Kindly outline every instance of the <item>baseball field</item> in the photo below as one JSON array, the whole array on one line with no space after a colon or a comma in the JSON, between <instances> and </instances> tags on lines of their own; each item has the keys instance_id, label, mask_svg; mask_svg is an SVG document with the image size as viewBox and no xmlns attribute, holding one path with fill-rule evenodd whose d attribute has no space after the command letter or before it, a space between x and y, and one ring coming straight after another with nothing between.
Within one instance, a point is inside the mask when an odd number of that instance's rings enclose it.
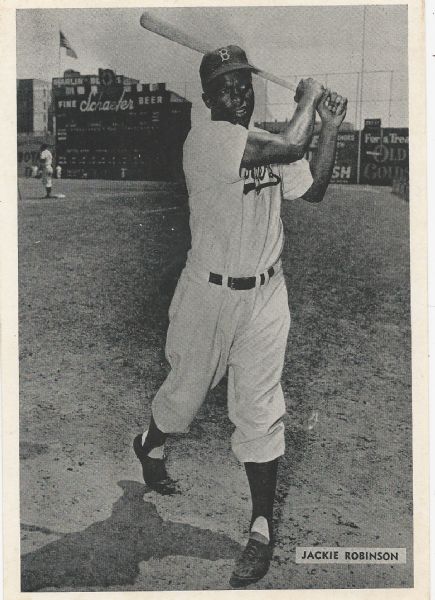
<instances>
[{"instance_id":1,"label":"baseball field","mask_svg":"<svg viewBox=\"0 0 435 600\"><path fill-rule=\"evenodd\" d=\"M250 515L249 489L243 469L230 451L231 424L226 413L226 381L211 392L188 434L170 437L168 470L179 483L180 494L162 497L142 483L140 466L131 448L132 438L147 425L152 398L168 372L164 352L168 305L189 244L187 200L181 187L147 182L54 181L54 191L66 194L64 199L44 199L40 180L19 179L20 484L22 591L226 590L234 559L245 542ZM310 205L298 200L284 205L282 215L287 237L283 257L292 321L282 383L289 411L286 420L286 455L280 463L278 501L275 517L277 543L270 571L253 589L412 587L413 579L409 246L408 205L385 188L331 186L322 205ZM313 545L374 548L407 548L407 564L295 564L295 547Z\"/></svg>"}]
</instances>

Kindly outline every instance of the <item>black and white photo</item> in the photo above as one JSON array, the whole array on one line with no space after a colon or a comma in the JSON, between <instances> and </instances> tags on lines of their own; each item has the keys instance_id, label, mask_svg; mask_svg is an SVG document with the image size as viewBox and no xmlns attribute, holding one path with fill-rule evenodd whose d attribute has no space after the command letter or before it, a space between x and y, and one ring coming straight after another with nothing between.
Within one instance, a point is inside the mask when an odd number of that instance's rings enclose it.
<instances>
[{"instance_id":1,"label":"black and white photo","mask_svg":"<svg viewBox=\"0 0 435 600\"><path fill-rule=\"evenodd\" d=\"M2 306L3 337L9 341L8 368L4 358L4 415L6 480L5 509L11 517L5 528L10 597L49 597L53 593L96 593L285 590L291 598L309 589L321 599L355 590L367 597L427 598L426 385L427 373L424 161L418 62L423 45L418 35L422 3L411 1L405 4L231 5L192 7L11 5L2 12L15 38L10 50L14 111L9 153L13 152L16 172L3 226L10 292Z\"/></svg>"}]
</instances>

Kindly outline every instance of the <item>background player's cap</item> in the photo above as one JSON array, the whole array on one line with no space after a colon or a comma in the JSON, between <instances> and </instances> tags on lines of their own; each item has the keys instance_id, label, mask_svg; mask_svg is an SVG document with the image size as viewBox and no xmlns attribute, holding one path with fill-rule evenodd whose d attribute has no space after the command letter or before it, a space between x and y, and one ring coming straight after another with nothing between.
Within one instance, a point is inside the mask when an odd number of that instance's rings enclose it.
<instances>
[{"instance_id":1,"label":"background player's cap","mask_svg":"<svg viewBox=\"0 0 435 600\"><path fill-rule=\"evenodd\" d=\"M203 89L214 79L222 74L238 70L245 70L256 71L256 68L249 63L245 51L237 45L229 45L214 50L205 54L201 62L200 69L200 76Z\"/></svg>"}]
</instances>

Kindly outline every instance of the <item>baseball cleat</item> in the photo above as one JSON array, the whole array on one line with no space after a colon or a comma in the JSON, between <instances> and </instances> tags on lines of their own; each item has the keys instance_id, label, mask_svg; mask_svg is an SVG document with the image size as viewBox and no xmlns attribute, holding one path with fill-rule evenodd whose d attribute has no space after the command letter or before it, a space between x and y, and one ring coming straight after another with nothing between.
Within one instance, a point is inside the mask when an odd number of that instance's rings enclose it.
<instances>
[{"instance_id":1,"label":"baseball cleat","mask_svg":"<svg viewBox=\"0 0 435 600\"><path fill-rule=\"evenodd\" d=\"M133 449L142 466L143 479L148 486L155 491L163 495L167 495L179 493L176 482L170 478L167 472L165 463L167 459L157 459L149 457L148 455L144 453L142 443L142 434L138 434L133 441Z\"/></svg>"},{"instance_id":2,"label":"baseball cleat","mask_svg":"<svg viewBox=\"0 0 435 600\"><path fill-rule=\"evenodd\" d=\"M236 561L234 569L229 582L230 586L234 588L240 588L245 587L258 581L265 576L269 569L272 553L272 549L271 545L262 543L254 539L250 538L245 548Z\"/></svg>"}]
</instances>

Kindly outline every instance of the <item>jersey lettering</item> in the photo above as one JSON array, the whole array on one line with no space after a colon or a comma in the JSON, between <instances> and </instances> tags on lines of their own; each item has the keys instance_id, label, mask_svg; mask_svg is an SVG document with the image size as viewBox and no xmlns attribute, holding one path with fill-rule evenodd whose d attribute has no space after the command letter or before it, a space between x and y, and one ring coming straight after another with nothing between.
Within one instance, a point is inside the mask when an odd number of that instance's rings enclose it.
<instances>
[{"instance_id":1,"label":"jersey lettering","mask_svg":"<svg viewBox=\"0 0 435 600\"><path fill-rule=\"evenodd\" d=\"M273 172L272 167L269 165L265 166L255 167L244 172L244 179L245 179L243 191L244 195L246 195L254 190L257 194L264 188L281 184L281 177L277 174ZM268 179L264 181L266 177Z\"/></svg>"},{"instance_id":2,"label":"jersey lettering","mask_svg":"<svg viewBox=\"0 0 435 600\"><path fill-rule=\"evenodd\" d=\"M222 62L229 60L230 60L230 54L228 49L227 48L223 48L218 51L218 52L221 57Z\"/></svg>"}]
</instances>

